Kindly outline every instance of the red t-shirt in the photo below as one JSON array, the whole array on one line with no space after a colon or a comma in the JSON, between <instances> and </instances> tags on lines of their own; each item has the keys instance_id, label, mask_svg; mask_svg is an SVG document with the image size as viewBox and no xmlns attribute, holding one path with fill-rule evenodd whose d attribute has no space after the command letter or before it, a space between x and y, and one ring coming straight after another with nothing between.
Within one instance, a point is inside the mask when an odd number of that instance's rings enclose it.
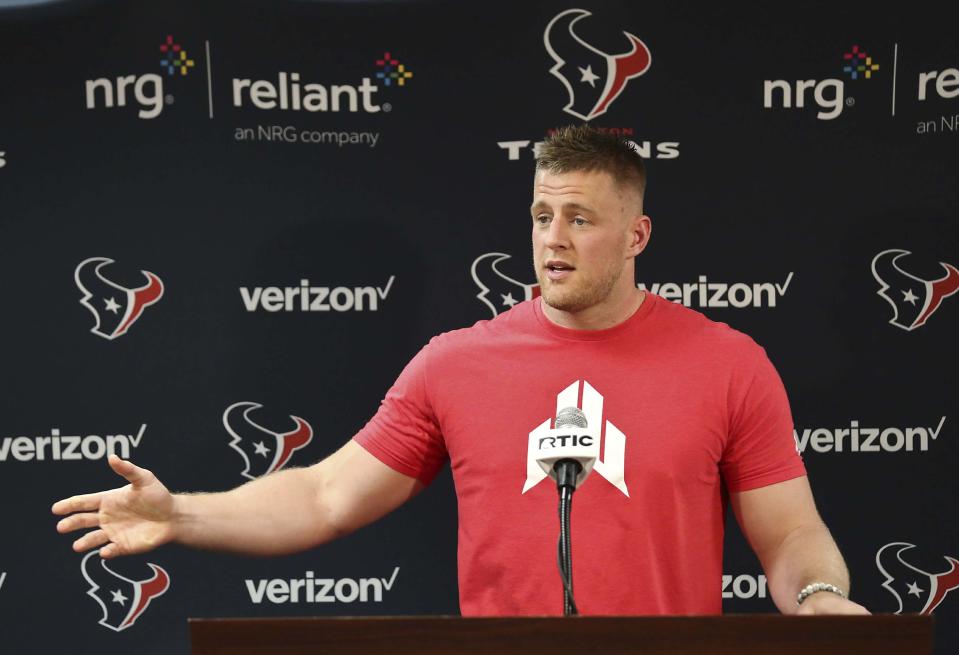
<instances>
[{"instance_id":1,"label":"red t-shirt","mask_svg":"<svg viewBox=\"0 0 959 655\"><path fill-rule=\"evenodd\" d=\"M583 331L558 327L543 315L540 299L522 303L497 318L437 336L412 359L384 399L378 412L354 439L393 469L429 484L447 459L451 462L459 511L458 556L460 607L463 615L553 615L563 613L557 559L557 488L529 458L530 432L549 428L559 408L581 406L591 425L603 424L600 462L574 495L572 515L573 579L577 604L582 614L720 614L725 491L740 492L805 475L792 434L793 425L784 387L762 348L747 336L691 310L648 293L639 310L623 323L605 330Z\"/></svg>"}]
</instances>

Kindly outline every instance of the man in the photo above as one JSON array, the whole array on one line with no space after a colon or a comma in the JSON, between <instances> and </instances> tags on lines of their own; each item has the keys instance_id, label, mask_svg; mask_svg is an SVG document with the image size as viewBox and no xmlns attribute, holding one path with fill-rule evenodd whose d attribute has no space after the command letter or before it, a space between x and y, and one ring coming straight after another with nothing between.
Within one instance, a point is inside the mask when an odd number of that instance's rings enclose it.
<instances>
[{"instance_id":1,"label":"man","mask_svg":"<svg viewBox=\"0 0 959 655\"><path fill-rule=\"evenodd\" d=\"M111 455L109 465L131 483L123 488L66 499L54 505L60 531L95 528L74 542L77 552L97 547L104 558L142 552L172 541L190 546L258 554L282 554L309 548L359 529L417 494L450 460L458 497L460 606L464 615L562 613L556 558L556 491L538 475L528 452L529 434L566 406L578 404L604 434L603 460L578 492L573 537L577 605L586 614L719 614L724 511L728 501L765 570L774 601L784 613L867 613L847 598L848 575L839 551L818 515L792 435L792 424L784 388L764 352L748 337L695 312L636 289L635 260L650 240L651 220L642 212L646 173L640 156L624 141L584 126L561 129L538 154L531 211L533 260L541 295L492 320L435 337L406 367L367 426L335 454L308 468L281 471L221 494L173 495L149 472Z\"/></svg>"}]
</instances>

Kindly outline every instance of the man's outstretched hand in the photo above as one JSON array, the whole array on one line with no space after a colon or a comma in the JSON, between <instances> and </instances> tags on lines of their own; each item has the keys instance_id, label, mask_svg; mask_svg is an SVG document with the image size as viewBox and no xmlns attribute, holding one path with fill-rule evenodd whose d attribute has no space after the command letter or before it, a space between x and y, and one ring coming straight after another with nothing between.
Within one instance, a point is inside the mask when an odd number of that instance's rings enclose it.
<instances>
[{"instance_id":1,"label":"man's outstretched hand","mask_svg":"<svg viewBox=\"0 0 959 655\"><path fill-rule=\"evenodd\" d=\"M57 523L57 532L64 533L87 528L96 528L74 541L73 550L80 552L99 547L101 557L108 558L145 552L172 541L174 537L174 498L163 484L149 471L111 454L108 458L109 467L129 482L127 486L107 491L75 496L56 502L52 507L53 514L67 517Z\"/></svg>"}]
</instances>

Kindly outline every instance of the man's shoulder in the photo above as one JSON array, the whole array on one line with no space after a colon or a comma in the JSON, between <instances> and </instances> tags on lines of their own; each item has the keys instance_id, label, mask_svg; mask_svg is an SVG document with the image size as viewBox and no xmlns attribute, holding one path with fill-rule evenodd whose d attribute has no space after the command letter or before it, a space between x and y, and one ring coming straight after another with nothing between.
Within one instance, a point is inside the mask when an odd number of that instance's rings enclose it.
<instances>
[{"instance_id":1,"label":"man's shoulder","mask_svg":"<svg viewBox=\"0 0 959 655\"><path fill-rule=\"evenodd\" d=\"M723 322L711 319L701 312L672 301L655 296L658 323L657 328L666 338L697 344L707 348L717 348L735 353L743 353L762 349L751 336Z\"/></svg>"},{"instance_id":2,"label":"man's shoulder","mask_svg":"<svg viewBox=\"0 0 959 655\"><path fill-rule=\"evenodd\" d=\"M527 337L534 332L536 320L533 305L534 301L524 301L490 319L480 320L470 326L452 330L438 334L430 340L429 347L435 354L461 353L464 349L476 353L478 349L495 348L511 343L513 340Z\"/></svg>"}]
</instances>

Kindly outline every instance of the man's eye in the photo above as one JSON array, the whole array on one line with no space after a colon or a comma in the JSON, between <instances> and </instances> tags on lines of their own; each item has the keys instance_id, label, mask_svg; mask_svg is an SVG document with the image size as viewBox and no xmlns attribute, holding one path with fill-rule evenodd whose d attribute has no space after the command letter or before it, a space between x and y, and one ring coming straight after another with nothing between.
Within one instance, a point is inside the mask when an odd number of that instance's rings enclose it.
<instances>
[{"instance_id":1,"label":"man's eye","mask_svg":"<svg viewBox=\"0 0 959 655\"><path fill-rule=\"evenodd\" d=\"M534 221L539 224L544 224L544 225L549 223L552 218L547 215L540 215L535 217Z\"/></svg>"},{"instance_id":2,"label":"man's eye","mask_svg":"<svg viewBox=\"0 0 959 655\"><path fill-rule=\"evenodd\" d=\"M573 223L578 226L583 226L587 224L588 222L587 220L581 217L577 217L573 219Z\"/></svg>"}]
</instances>

